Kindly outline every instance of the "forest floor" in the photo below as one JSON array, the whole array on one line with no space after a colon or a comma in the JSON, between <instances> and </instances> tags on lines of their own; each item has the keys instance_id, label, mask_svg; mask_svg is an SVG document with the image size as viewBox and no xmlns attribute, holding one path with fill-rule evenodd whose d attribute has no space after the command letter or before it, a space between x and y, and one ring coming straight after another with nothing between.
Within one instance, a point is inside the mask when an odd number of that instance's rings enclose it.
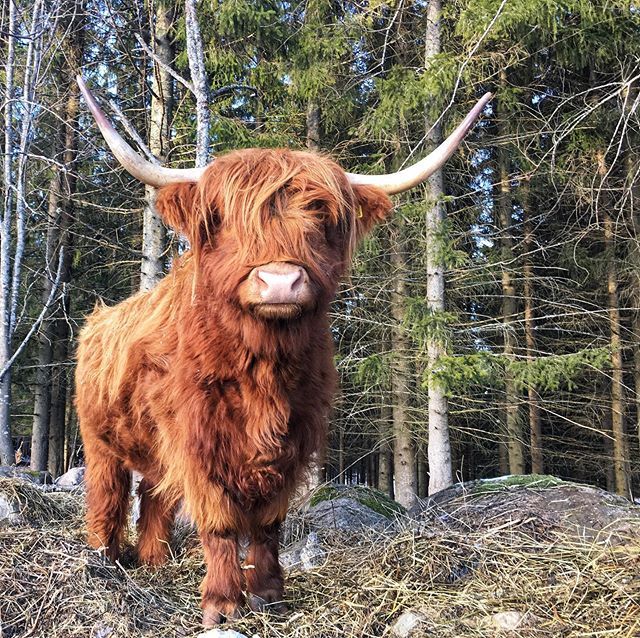
<instances>
[{"instance_id":1,"label":"forest floor","mask_svg":"<svg viewBox=\"0 0 640 638\"><path fill-rule=\"evenodd\" d=\"M287 578L287 597L291 612L284 618L246 612L246 617L227 626L247 636L313 638L403 636L431 636L439 638L494 637L640 637L640 508L599 490L547 479L525 484L509 479L456 486L409 515L398 515L388 529L326 530L318 534L326 553L319 565L306 571L290 569ZM23 481L0 479L0 493L23 506L20 519L0 527L0 637L9 638L32 636L108 638L138 636L195 636L204 631L199 624L198 586L203 573L201 554L192 534L179 533L173 559L160 569L126 568L109 564L83 543L82 495L43 491ZM304 512L293 513L287 536L289 541L305 537Z\"/></svg>"}]
</instances>

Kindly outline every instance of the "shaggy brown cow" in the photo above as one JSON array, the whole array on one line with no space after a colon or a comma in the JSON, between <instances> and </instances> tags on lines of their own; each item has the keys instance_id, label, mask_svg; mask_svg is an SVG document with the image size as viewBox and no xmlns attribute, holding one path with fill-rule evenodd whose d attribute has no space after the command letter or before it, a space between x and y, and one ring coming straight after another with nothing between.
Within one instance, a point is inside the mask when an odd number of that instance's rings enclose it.
<instances>
[{"instance_id":1,"label":"shaggy brown cow","mask_svg":"<svg viewBox=\"0 0 640 638\"><path fill-rule=\"evenodd\" d=\"M336 377L327 311L359 237L389 214L391 203L384 191L344 172L337 164L318 154L281 150L243 150L218 158L203 171L172 171L144 163L116 134L81 81L86 98L109 144L131 173L160 188L155 205L167 224L187 236L193 250L175 261L171 273L150 292L140 293L114 307L100 307L89 317L80 337L77 371L77 406L87 468L89 541L117 560L127 513L131 469L141 472L141 510L138 525L138 555L141 562L157 565L165 561L174 512L180 498L197 525L208 570L201 586L205 625L236 616L247 592L251 607L282 603L284 578L278 561L278 529L286 514L288 499L314 453L322 449ZM245 569L240 568L238 539L250 540Z\"/></svg>"}]
</instances>

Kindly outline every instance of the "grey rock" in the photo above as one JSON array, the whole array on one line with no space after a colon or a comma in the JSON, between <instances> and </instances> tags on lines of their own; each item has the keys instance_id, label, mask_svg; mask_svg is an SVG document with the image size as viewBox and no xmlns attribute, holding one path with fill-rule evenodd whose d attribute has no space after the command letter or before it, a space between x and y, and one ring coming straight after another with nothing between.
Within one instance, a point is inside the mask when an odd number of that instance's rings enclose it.
<instances>
[{"instance_id":1,"label":"grey rock","mask_svg":"<svg viewBox=\"0 0 640 638\"><path fill-rule=\"evenodd\" d=\"M497 613L492 616L493 625L499 630L513 631L519 628L523 624L524 616L520 611L506 611Z\"/></svg>"},{"instance_id":2,"label":"grey rock","mask_svg":"<svg viewBox=\"0 0 640 638\"><path fill-rule=\"evenodd\" d=\"M50 473L45 471L33 471L26 467L18 466L0 466L0 478L17 478L36 485L49 485L53 483L53 479Z\"/></svg>"},{"instance_id":3,"label":"grey rock","mask_svg":"<svg viewBox=\"0 0 640 638\"><path fill-rule=\"evenodd\" d=\"M428 629L429 625L426 615L420 611L412 610L405 610L398 618L391 628L391 634L397 638L414 638L426 636L425 631Z\"/></svg>"},{"instance_id":4,"label":"grey rock","mask_svg":"<svg viewBox=\"0 0 640 638\"><path fill-rule=\"evenodd\" d=\"M19 524L22 520L19 505L16 501L12 499L7 495L0 492L0 524Z\"/></svg>"},{"instance_id":5,"label":"grey rock","mask_svg":"<svg viewBox=\"0 0 640 638\"><path fill-rule=\"evenodd\" d=\"M360 531L364 528L382 531L390 528L394 525L388 518L353 499L341 497L327 501L323 501L311 507L305 516L305 521L312 531L330 530L353 531Z\"/></svg>"},{"instance_id":6,"label":"grey rock","mask_svg":"<svg viewBox=\"0 0 640 638\"><path fill-rule=\"evenodd\" d=\"M295 543L287 548L280 556L280 563L286 569L291 570L308 571L320 566L325 562L327 554L327 550L323 545L316 532L311 532L307 537Z\"/></svg>"},{"instance_id":7,"label":"grey rock","mask_svg":"<svg viewBox=\"0 0 640 638\"><path fill-rule=\"evenodd\" d=\"M61 490L68 491L73 491L84 487L85 467L75 467L77 468L72 468L55 480L55 487Z\"/></svg>"}]
</instances>

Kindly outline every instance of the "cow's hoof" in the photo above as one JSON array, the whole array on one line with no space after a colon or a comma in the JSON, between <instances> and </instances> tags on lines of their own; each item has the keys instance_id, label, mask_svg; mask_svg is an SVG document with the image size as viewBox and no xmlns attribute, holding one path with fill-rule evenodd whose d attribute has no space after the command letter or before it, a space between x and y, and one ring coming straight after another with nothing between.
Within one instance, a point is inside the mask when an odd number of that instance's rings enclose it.
<instances>
[{"instance_id":1,"label":"cow's hoof","mask_svg":"<svg viewBox=\"0 0 640 638\"><path fill-rule=\"evenodd\" d=\"M203 616L202 623L204 627L211 628L228 621L240 618L240 610L238 605L226 601L221 603L207 603L203 605Z\"/></svg>"},{"instance_id":2,"label":"cow's hoof","mask_svg":"<svg viewBox=\"0 0 640 638\"><path fill-rule=\"evenodd\" d=\"M286 615L289 610L287 605L281 600L281 596L278 596L266 594L264 597L256 594L250 593L247 598L248 605L253 612L268 612L277 615Z\"/></svg>"}]
</instances>

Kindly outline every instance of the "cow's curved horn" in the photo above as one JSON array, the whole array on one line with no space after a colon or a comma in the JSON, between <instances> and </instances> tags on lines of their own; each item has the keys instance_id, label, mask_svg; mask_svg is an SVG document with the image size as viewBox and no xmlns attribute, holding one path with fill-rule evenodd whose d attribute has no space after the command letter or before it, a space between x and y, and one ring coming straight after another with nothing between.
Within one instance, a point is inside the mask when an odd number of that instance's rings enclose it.
<instances>
[{"instance_id":1,"label":"cow's curved horn","mask_svg":"<svg viewBox=\"0 0 640 638\"><path fill-rule=\"evenodd\" d=\"M81 76L79 74L76 79L89 108L105 140L120 163L133 177L150 186L159 187L172 183L185 182L197 182L202 175L206 167L187 169L174 169L153 164L142 157L120 136L100 107Z\"/></svg>"},{"instance_id":2,"label":"cow's curved horn","mask_svg":"<svg viewBox=\"0 0 640 638\"><path fill-rule=\"evenodd\" d=\"M352 184L370 185L375 186L390 194L395 194L403 192L423 182L446 162L455 151L474 124L487 104L493 97L491 93L486 93L477 103L461 123L448 138L426 157L412 166L395 173L380 175L366 175L347 173L349 180Z\"/></svg>"}]
</instances>

